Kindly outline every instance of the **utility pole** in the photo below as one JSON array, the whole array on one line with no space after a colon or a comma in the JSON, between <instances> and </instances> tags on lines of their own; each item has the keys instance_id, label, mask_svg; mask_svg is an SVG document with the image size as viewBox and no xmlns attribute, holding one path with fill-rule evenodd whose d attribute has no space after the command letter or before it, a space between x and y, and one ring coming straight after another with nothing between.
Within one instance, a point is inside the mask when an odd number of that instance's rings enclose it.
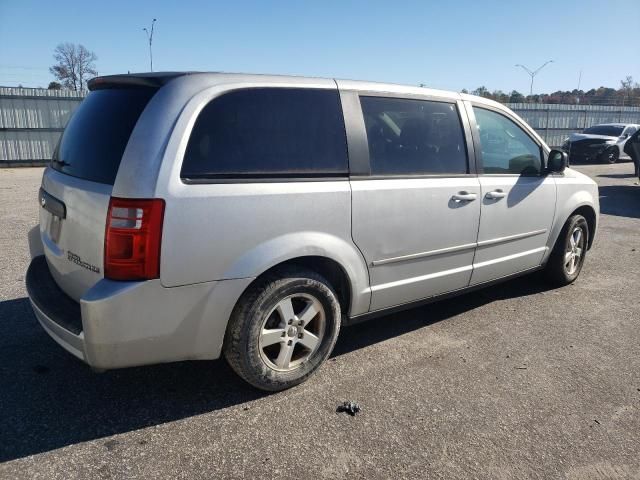
<instances>
[{"instance_id":1,"label":"utility pole","mask_svg":"<svg viewBox=\"0 0 640 480\"><path fill-rule=\"evenodd\" d=\"M146 33L149 45L150 65L150 71L153 72L153 64L152 49L152 45L154 29L154 25L156 21L156 19L154 18L151 25L150 32L147 28L143 28L143 29Z\"/></svg>"},{"instance_id":2,"label":"utility pole","mask_svg":"<svg viewBox=\"0 0 640 480\"><path fill-rule=\"evenodd\" d=\"M533 85L535 76L547 65L547 64L555 62L553 60L549 60L535 70L533 71L521 64L516 64L515 67L520 67L524 70L529 74L531 78L530 89L530 97L533 93Z\"/></svg>"},{"instance_id":3,"label":"utility pole","mask_svg":"<svg viewBox=\"0 0 640 480\"><path fill-rule=\"evenodd\" d=\"M582 68L579 73L578 83L577 90L578 94L577 95L577 102L579 105L580 101L580 97L579 94L581 81L582 73Z\"/></svg>"}]
</instances>

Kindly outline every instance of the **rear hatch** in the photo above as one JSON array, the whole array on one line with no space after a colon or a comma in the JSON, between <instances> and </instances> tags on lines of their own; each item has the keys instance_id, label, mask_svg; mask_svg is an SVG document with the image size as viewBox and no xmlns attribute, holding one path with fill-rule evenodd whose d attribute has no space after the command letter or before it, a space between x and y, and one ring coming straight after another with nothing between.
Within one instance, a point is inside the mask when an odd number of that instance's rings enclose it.
<instances>
[{"instance_id":1,"label":"rear hatch","mask_svg":"<svg viewBox=\"0 0 640 480\"><path fill-rule=\"evenodd\" d=\"M105 276L103 263L106 221L110 197L122 157L132 132L142 112L157 89L128 85L115 88L103 88L91 92L77 109L66 128L56 149L50 167L45 172L40 193L40 230L47 261L54 279L66 294L78 301L87 290Z\"/></svg>"}]
</instances>

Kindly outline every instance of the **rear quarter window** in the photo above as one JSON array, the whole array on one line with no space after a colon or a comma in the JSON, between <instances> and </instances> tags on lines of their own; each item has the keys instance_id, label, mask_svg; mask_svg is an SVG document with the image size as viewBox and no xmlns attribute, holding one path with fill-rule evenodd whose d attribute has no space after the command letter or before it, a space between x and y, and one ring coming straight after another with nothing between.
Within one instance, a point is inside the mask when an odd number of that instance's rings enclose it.
<instances>
[{"instance_id":1,"label":"rear quarter window","mask_svg":"<svg viewBox=\"0 0 640 480\"><path fill-rule=\"evenodd\" d=\"M77 109L66 127L52 158L51 167L63 173L86 180L113 185L123 154L132 132L141 114L156 90L144 88L124 89L99 89L90 93Z\"/></svg>"},{"instance_id":2,"label":"rear quarter window","mask_svg":"<svg viewBox=\"0 0 640 480\"><path fill-rule=\"evenodd\" d=\"M274 88L257 88L233 91L216 98L206 105L197 118L187 146L180 176L188 180L226 178L310 177L344 176L348 174L348 162L344 122L337 90Z\"/></svg>"}]
</instances>

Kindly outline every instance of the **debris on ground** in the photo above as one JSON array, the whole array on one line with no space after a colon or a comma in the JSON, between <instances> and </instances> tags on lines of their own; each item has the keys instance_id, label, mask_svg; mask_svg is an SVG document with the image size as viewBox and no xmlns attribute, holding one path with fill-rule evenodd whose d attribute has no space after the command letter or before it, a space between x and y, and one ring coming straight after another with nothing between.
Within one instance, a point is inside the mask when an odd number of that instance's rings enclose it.
<instances>
[{"instance_id":1,"label":"debris on ground","mask_svg":"<svg viewBox=\"0 0 640 480\"><path fill-rule=\"evenodd\" d=\"M113 439L105 442L104 441L104 445L108 451L112 451L116 449L116 447L121 443L117 440Z\"/></svg>"},{"instance_id":2,"label":"debris on ground","mask_svg":"<svg viewBox=\"0 0 640 480\"><path fill-rule=\"evenodd\" d=\"M350 415L350 416L354 416L361 411L361 407L357 403L349 401L345 401L342 405L339 405L336 410L337 413L341 413L344 412Z\"/></svg>"}]
</instances>

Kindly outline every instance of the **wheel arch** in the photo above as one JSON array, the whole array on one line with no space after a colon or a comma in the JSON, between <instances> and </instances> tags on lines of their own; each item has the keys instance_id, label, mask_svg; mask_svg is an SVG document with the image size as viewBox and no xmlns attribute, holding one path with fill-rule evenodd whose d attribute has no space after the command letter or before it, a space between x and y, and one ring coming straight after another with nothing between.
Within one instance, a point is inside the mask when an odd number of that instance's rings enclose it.
<instances>
[{"instance_id":1,"label":"wheel arch","mask_svg":"<svg viewBox=\"0 0 640 480\"><path fill-rule=\"evenodd\" d=\"M307 232L300 234L291 234L273 239L256 247L238 259L225 274L225 278L244 278L251 277L255 279L246 287L245 291L253 286L263 276L288 266L298 266L314 271L327 279L338 294L343 312L351 316L368 312L370 301L370 292L368 271L365 261L354 245L330 234L315 232Z\"/></svg>"},{"instance_id":2,"label":"wheel arch","mask_svg":"<svg viewBox=\"0 0 640 480\"><path fill-rule=\"evenodd\" d=\"M574 210L566 219L571 218L573 215L580 214L586 219L589 230L587 250L591 249L595 235L596 230L597 226L597 218L595 210L592 205L582 205Z\"/></svg>"},{"instance_id":3,"label":"wheel arch","mask_svg":"<svg viewBox=\"0 0 640 480\"><path fill-rule=\"evenodd\" d=\"M589 229L588 244L587 248L590 249L593 243L597 226L597 215L596 210L593 204L586 201L584 201L577 205L574 204L573 208L568 207L559 211L556 216L552 230L547 243L547 252L543 260L545 264L553 249L564 226L570 217L576 214L580 214L584 216L587 221Z\"/></svg>"},{"instance_id":4,"label":"wheel arch","mask_svg":"<svg viewBox=\"0 0 640 480\"><path fill-rule=\"evenodd\" d=\"M343 266L335 260L328 257L314 255L310 256L296 257L277 264L271 267L258 276L247 288L248 289L258 282L264 277L294 267L302 268L310 270L324 277L330 284L336 293L343 313L348 314L351 308L351 303L353 295L352 285L348 275Z\"/></svg>"}]
</instances>

